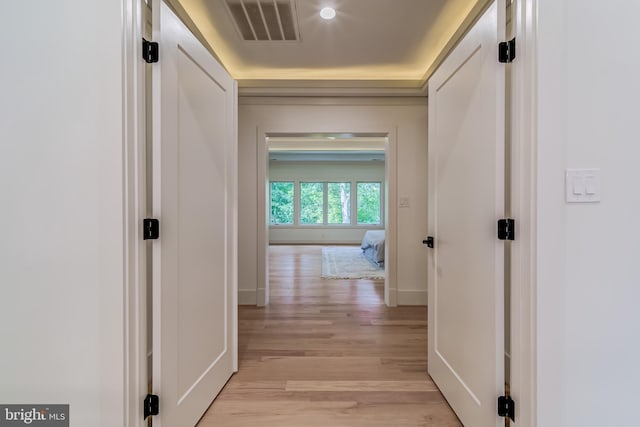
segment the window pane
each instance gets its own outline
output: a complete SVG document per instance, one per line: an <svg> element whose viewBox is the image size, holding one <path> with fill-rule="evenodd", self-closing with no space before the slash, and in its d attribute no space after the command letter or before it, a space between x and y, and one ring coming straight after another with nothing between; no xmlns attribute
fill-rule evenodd
<svg viewBox="0 0 640 427"><path fill-rule="evenodd" d="M344 182L342 183L328 183L328 204L327 208L328 224L350 224L351 221L350 216L350 187L351 183Z"/></svg>
<svg viewBox="0 0 640 427"><path fill-rule="evenodd" d="M300 224L323 224L323 205L324 199L323 195L324 189L323 183L319 182L314 183L309 182L305 183L300 183Z"/></svg>
<svg viewBox="0 0 640 427"><path fill-rule="evenodd" d="M294 214L294 182L271 182L271 224L293 224Z"/></svg>
<svg viewBox="0 0 640 427"><path fill-rule="evenodd" d="M368 224L379 225L381 222L381 183L369 183L359 182L357 185L357 220L358 224Z"/></svg>

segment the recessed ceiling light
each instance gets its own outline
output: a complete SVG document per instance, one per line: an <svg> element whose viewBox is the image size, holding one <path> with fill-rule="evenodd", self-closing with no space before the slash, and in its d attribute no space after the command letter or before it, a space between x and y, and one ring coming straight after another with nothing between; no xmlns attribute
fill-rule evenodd
<svg viewBox="0 0 640 427"><path fill-rule="evenodd" d="M331 20L332 19L336 16L336 10L330 7L325 7L320 11L320 15L323 19L327 20Z"/></svg>

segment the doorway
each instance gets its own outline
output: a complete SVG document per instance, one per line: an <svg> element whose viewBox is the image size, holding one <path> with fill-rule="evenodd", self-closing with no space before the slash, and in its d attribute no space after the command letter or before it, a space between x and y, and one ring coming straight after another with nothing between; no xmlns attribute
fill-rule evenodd
<svg viewBox="0 0 640 427"><path fill-rule="evenodd" d="M384 290L385 266L385 220L387 213L385 206L385 137L344 134L276 137L268 137L269 163L267 192L270 252L283 245L315 245L321 256L315 260L322 268L317 269L318 277L325 279L327 284L336 278L349 279L369 278L378 280ZM270 262L270 269L275 267Z"/></svg>
<svg viewBox="0 0 640 427"><path fill-rule="evenodd" d="M293 133L258 131L258 218L264 226L258 226L258 283L257 306L264 306L269 304L269 246L272 241L272 233L278 235L281 243L305 242L310 243L332 242L358 244L362 242L364 232L369 228L384 230L385 241L384 246L384 299L387 306L397 305L396 286L396 215L394 209L390 209L396 199L396 184L394 132L355 132ZM310 219L302 216L304 206L299 195L305 186L316 187L317 192L323 194L324 208L328 207L330 190L333 184L349 185L350 195L349 224L333 224L327 208L313 218L314 224L305 224ZM281 183L291 189L292 196L290 224L273 224L279 220L273 217L271 196L273 189L270 181ZM366 220L358 221L358 187L363 193L365 185L378 189L380 217L374 223L366 224ZM350 161L352 165L359 163L364 177L360 182L356 176L342 172L338 162ZM300 173L303 178L297 179L280 177L278 182L270 178L271 162L279 165L273 167L281 173ZM309 161L319 167L299 169L302 161ZM281 167L282 159L292 160L289 167ZM326 174L320 179L318 174L324 169ZM376 169L380 170L377 178L370 178L375 174ZM332 170L339 175L331 178ZM379 164L372 167L373 161Z"/></svg>

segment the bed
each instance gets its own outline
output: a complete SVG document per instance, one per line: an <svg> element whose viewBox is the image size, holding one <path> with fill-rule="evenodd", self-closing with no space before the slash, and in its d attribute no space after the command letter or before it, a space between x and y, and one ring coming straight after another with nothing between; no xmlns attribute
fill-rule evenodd
<svg viewBox="0 0 640 427"><path fill-rule="evenodd" d="M385 250L385 230L367 230L362 241L361 246L364 256L377 266L382 267L384 266Z"/></svg>

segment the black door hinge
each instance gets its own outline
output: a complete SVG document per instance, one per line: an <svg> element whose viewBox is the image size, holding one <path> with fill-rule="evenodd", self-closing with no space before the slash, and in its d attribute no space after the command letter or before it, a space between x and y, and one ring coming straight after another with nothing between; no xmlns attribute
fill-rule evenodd
<svg viewBox="0 0 640 427"><path fill-rule="evenodd" d="M499 219L498 222L498 239L503 240L511 240L511 241L515 240L515 220L511 219Z"/></svg>
<svg viewBox="0 0 640 427"><path fill-rule="evenodd" d="M155 63L159 61L159 46L157 42L150 42L143 38L142 45L142 56L144 60L148 63Z"/></svg>
<svg viewBox="0 0 640 427"><path fill-rule="evenodd" d="M150 416L154 416L159 414L159 396L151 394L148 394L145 398L143 402L144 419L146 419Z"/></svg>
<svg viewBox="0 0 640 427"><path fill-rule="evenodd" d="M500 63L509 63L513 62L516 56L516 39L514 38L507 42L500 42L498 46L498 58Z"/></svg>
<svg viewBox="0 0 640 427"><path fill-rule="evenodd" d="M155 240L159 238L160 228L159 219L147 218L143 220L143 240Z"/></svg>
<svg viewBox="0 0 640 427"><path fill-rule="evenodd" d="M511 420L515 422L515 403L510 396L498 396L498 415L501 417L507 417L511 419Z"/></svg>

